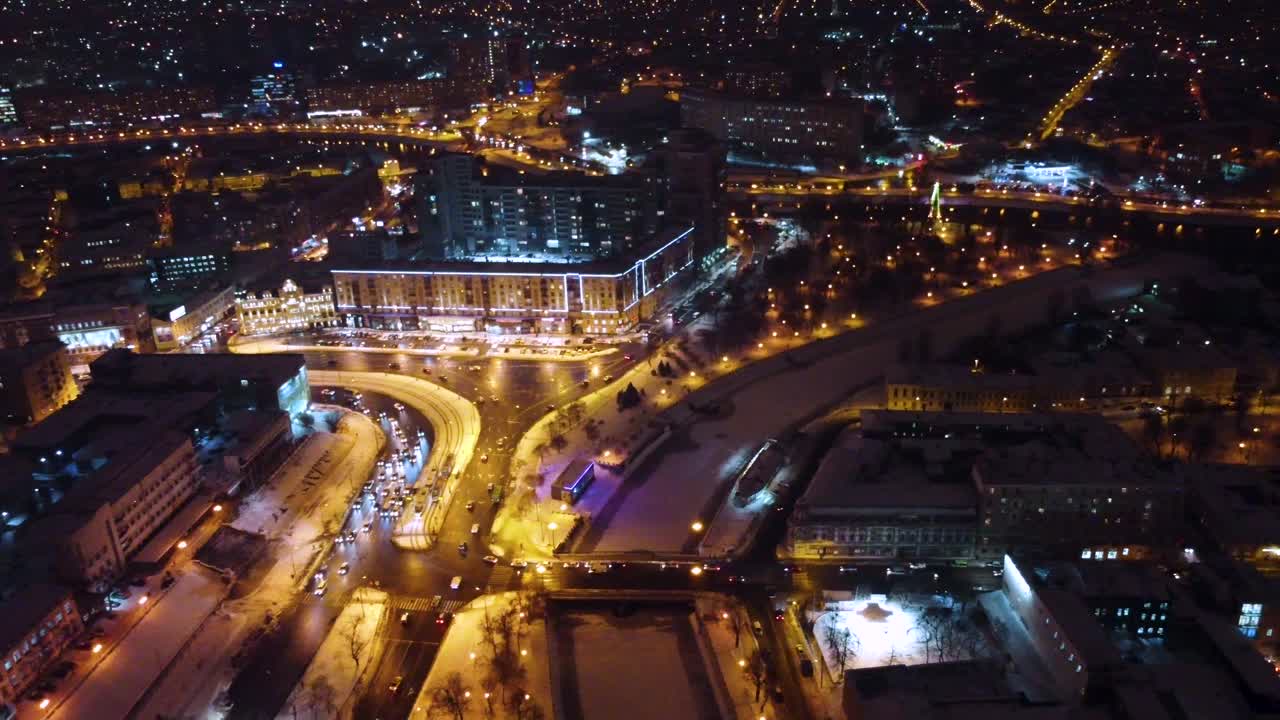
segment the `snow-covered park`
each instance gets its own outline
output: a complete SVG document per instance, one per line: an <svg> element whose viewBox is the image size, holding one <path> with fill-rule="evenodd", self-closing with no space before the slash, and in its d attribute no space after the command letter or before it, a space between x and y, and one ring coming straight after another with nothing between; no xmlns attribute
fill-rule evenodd
<svg viewBox="0 0 1280 720"><path fill-rule="evenodd" d="M830 603L827 610L816 614L813 628L827 667L836 673L841 669L855 669L899 664L908 665L968 659L984 654L988 645L986 636L967 614L945 602L917 602L874 594L856 599Z"/></svg>

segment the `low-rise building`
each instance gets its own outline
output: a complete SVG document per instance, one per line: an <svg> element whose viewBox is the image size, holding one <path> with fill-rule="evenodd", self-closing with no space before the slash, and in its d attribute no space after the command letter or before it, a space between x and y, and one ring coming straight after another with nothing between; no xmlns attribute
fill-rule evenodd
<svg viewBox="0 0 1280 720"><path fill-rule="evenodd" d="M200 391L217 393L220 409L227 413L237 410L281 410L293 415L304 411L310 402L310 389L304 356L297 354L240 355L227 353L203 354L162 354L140 355L122 349L103 355L90 366L94 387L132 393L154 393Z"/></svg>
<svg viewBox="0 0 1280 720"><path fill-rule="evenodd" d="M1272 469L1230 465L1201 465L1185 465L1180 470L1187 480L1191 501L1189 506L1193 519L1212 548L1230 558L1269 574L1280 574L1280 475Z"/></svg>
<svg viewBox="0 0 1280 720"><path fill-rule="evenodd" d="M166 305L160 315L153 315L151 322L157 351L165 352L183 347L214 327L229 315L236 305L236 287L228 286L220 290L195 293L176 306Z"/></svg>
<svg viewBox="0 0 1280 720"><path fill-rule="evenodd" d="M1006 555L1003 564L1003 588L1010 605L1024 626L1037 653L1048 669L1064 698L1083 698L1098 691L1110 681L1110 675L1122 666L1121 656L1094 615L1070 592L1044 585L1030 568Z"/></svg>
<svg viewBox="0 0 1280 720"><path fill-rule="evenodd" d="M66 347L59 340L46 340L0 351L0 412L8 421L21 424L39 422L78 396L78 388L72 376Z"/></svg>
<svg viewBox="0 0 1280 720"><path fill-rule="evenodd" d="M981 372L966 366L935 364L898 365L888 370L885 376L886 408L896 410L910 410L1000 413L1005 412L1034 412L1082 410L1152 396L1153 385L1137 368L1127 368L1115 363L1105 366L1096 363L1087 367L1072 366L1059 367L1042 364L1034 374L1012 374Z"/></svg>
<svg viewBox="0 0 1280 720"><path fill-rule="evenodd" d="M326 285L313 292L305 292L294 280L286 280L277 292L267 291L252 293L235 301L241 334L249 336L271 334L306 329L312 329L337 326L338 322L332 287Z"/></svg>
<svg viewBox="0 0 1280 720"><path fill-rule="evenodd" d="M98 432L90 443L69 456L77 474L71 477L71 487L48 516L36 522L23 540L32 547L49 550L54 569L64 580L99 590L122 575L132 554L190 498L198 488L197 463L191 439L186 434L154 425L120 427ZM146 437L146 443L138 443L139 437Z"/></svg>
<svg viewBox="0 0 1280 720"><path fill-rule="evenodd" d="M973 558L977 528L977 498L968 473L973 453L925 439L893 437L875 422L875 414L864 415L862 428L847 428L823 460L789 520L783 548L789 556L800 558L848 558L854 560L967 560Z"/></svg>
<svg viewBox="0 0 1280 720"><path fill-rule="evenodd" d="M16 703L45 667L74 641L83 630L82 617L71 590L63 586L45 583L39 583L16 589L0 602L0 647L2 653L4 671L0 679L0 703Z"/></svg>
<svg viewBox="0 0 1280 720"><path fill-rule="evenodd" d="M978 557L996 560L1011 549L1038 549L1064 557L1075 557L1105 549L1105 559L1137 559L1176 550L1183 532L1184 484L1179 476L1157 466L1143 455L1121 430L1098 416L1047 414L1025 416L991 415L986 418L1014 417L1037 425L1039 430L1017 442L988 448L973 465L973 479L979 495L980 531Z"/></svg>
<svg viewBox="0 0 1280 720"><path fill-rule="evenodd" d="M346 326L398 330L429 329L436 325L456 327L452 320L462 319L471 331L608 335L625 333L657 311L670 289L688 275L694 260L691 228L665 234L632 256L582 264L517 263L437 263L399 268L333 270L336 306Z"/></svg>

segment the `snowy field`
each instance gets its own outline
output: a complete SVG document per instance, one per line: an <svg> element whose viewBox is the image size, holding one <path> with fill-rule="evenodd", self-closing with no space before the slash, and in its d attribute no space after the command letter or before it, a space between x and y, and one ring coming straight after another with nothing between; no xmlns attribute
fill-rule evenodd
<svg viewBox="0 0 1280 720"><path fill-rule="evenodd" d="M569 720L603 718L621 720L661 718L665 720L700 720L718 717L718 712L686 611L681 609L643 609L628 617L618 618L603 610L599 613L575 610L563 613L556 620L558 637L562 638L562 699L563 716Z"/></svg>
<svg viewBox="0 0 1280 720"><path fill-rule="evenodd" d="M830 624L849 630L856 639L854 643L856 655L846 662L846 669L877 667L893 664L912 665L925 664L925 651L921 643L921 635L916 630L922 609L918 606L905 607L898 603L889 601L882 595L873 595L863 599L841 603L846 609L820 614L815 623L815 633L819 639L827 666L834 669L836 665L831 649L826 643L824 628Z"/></svg>

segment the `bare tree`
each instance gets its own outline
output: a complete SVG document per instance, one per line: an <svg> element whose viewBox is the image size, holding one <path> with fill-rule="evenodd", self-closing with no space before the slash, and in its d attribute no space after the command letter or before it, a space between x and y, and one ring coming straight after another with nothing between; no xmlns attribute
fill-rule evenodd
<svg viewBox="0 0 1280 720"><path fill-rule="evenodd" d="M755 701L761 701L761 691L767 684L767 666L763 656L758 649L752 652L746 663L745 669L753 683L755 691Z"/></svg>
<svg viewBox="0 0 1280 720"><path fill-rule="evenodd" d="M522 689L518 689L511 695L508 705L512 715L517 720L545 720L546 714L542 707L532 700L531 696Z"/></svg>
<svg viewBox="0 0 1280 720"><path fill-rule="evenodd" d="M722 611L722 615L728 622L730 628L734 634L735 644L735 650L740 646L740 642L741 634L745 628L745 622L734 606L726 605Z"/></svg>
<svg viewBox="0 0 1280 720"><path fill-rule="evenodd" d="M824 640L830 652L833 661L837 684L842 683L845 669L849 661L856 656L859 644L857 638L846 628L841 627L830 618L824 628Z"/></svg>
<svg viewBox="0 0 1280 720"><path fill-rule="evenodd" d="M335 689L326 677L321 675L315 678L303 688L302 697L304 705L309 710L311 718L326 718L333 717L337 710Z"/></svg>
<svg viewBox="0 0 1280 720"><path fill-rule="evenodd" d="M355 604L360 608L360 612L350 616L350 621L339 628L339 635L348 653L355 665L357 678L360 674L361 664L364 654L370 643L371 638L360 631L364 618L364 604L356 599Z"/></svg>
<svg viewBox="0 0 1280 720"><path fill-rule="evenodd" d="M431 689L429 715L446 714L454 720L463 720L465 713L470 706L472 700L470 691L463 678L459 672L452 672L445 678L443 684Z"/></svg>

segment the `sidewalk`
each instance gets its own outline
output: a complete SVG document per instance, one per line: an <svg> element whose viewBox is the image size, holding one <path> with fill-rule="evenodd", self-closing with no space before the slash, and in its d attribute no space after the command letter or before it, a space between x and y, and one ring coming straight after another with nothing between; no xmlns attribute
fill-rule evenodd
<svg viewBox="0 0 1280 720"><path fill-rule="evenodd" d="M193 564L177 576L177 581L168 590L148 596L152 606L144 617L108 653L70 697L50 712L48 717L70 720L93 718L103 720L126 717L206 618L217 608L227 593L227 587L215 573Z"/></svg>
<svg viewBox="0 0 1280 720"><path fill-rule="evenodd" d="M480 682L487 672L485 656L487 651L482 643L481 625L487 613L496 614L508 608L520 593L504 592L478 598L456 613L440 647L427 677L410 713L409 720L430 720L440 715L432 712L431 693L454 672L460 673L472 697L467 717L492 717L485 714L485 691ZM543 710L547 719L556 717L549 665L557 659L549 657L545 618L535 612L528 617L520 646L528 652L522 665L525 675L520 687L529 694L531 703ZM511 717L499 701L500 689L491 698L495 717Z"/></svg>
<svg viewBox="0 0 1280 720"><path fill-rule="evenodd" d="M324 720L350 717L361 681L375 665L372 661L383 652L378 646L379 630L387 618L387 593L362 587L354 590L350 600L330 628L318 650L278 716L282 720ZM364 661L358 666L352 658L353 647Z"/></svg>
<svg viewBox="0 0 1280 720"><path fill-rule="evenodd" d="M186 717L211 712L219 694L229 685L237 672L231 659L268 614L278 616L295 598L310 576L307 562L320 557L329 540L325 528L339 528L349 506L352 487L358 489L373 470L384 439L376 425L362 414L346 411L340 419L335 433L316 433L243 507L233 526L255 533L263 522L277 560L256 589L245 597L224 602L219 613L202 627L154 690L138 717ZM269 522L272 509L289 508L277 521Z"/></svg>
<svg viewBox="0 0 1280 720"><path fill-rule="evenodd" d="M754 720L761 717L779 717L771 705L766 687L761 689L760 700L756 699L755 684L746 666L751 656L758 648L757 638L752 631L748 614L731 597L711 594L699 594L696 600L696 611L704 620L703 625L707 632L715 657L707 660L717 662L738 720ZM725 615L735 613L740 617L741 627L736 648L732 622Z"/></svg>

